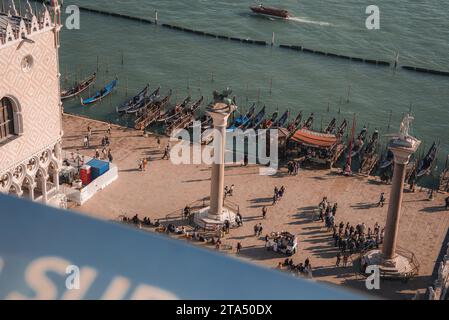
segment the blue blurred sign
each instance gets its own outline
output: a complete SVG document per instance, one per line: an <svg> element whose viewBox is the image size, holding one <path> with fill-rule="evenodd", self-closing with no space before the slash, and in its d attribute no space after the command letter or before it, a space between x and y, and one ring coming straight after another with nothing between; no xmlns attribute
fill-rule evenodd
<svg viewBox="0 0 449 320"><path fill-rule="evenodd" d="M352 299L363 298L349 291L311 281L297 279L279 272L252 265L233 258L159 235L110 222L105 222L68 211L62 211L23 200L0 195L0 299L223 299Z"/></svg>

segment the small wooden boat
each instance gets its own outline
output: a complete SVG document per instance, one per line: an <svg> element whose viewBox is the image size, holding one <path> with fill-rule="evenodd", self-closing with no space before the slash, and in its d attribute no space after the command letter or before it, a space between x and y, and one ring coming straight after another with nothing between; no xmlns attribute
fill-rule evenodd
<svg viewBox="0 0 449 320"><path fill-rule="evenodd" d="M168 124L165 129L165 135L170 136L175 130L184 129L191 125L195 119L194 112L199 109L203 101L203 96L201 96L201 98L195 102L189 107L184 109L184 111L175 119L169 123Z"/></svg>
<svg viewBox="0 0 449 320"><path fill-rule="evenodd" d="M325 133L329 133L327 134L333 133L336 127L336 118L333 118L328 125L325 130Z"/></svg>
<svg viewBox="0 0 449 320"><path fill-rule="evenodd" d="M265 118L266 114L266 106L264 106L254 118L253 121L252 121L249 123L247 128L255 128L255 129L261 125Z"/></svg>
<svg viewBox="0 0 449 320"><path fill-rule="evenodd" d="M308 119L305 121L302 127L302 129L306 129L310 130L313 124L314 120L314 113L312 112Z"/></svg>
<svg viewBox="0 0 449 320"><path fill-rule="evenodd" d="M377 151L379 144L378 140L379 134L377 130L375 130L370 140L362 151L361 154L362 159L360 164L359 173L366 175L369 175L374 169L379 160L379 156Z"/></svg>
<svg viewBox="0 0 449 320"><path fill-rule="evenodd" d="M446 162L445 167L441 174L440 173L439 186L439 190L444 192L448 192L449 190L449 155L446 159Z"/></svg>
<svg viewBox="0 0 449 320"><path fill-rule="evenodd" d="M279 112L277 109L272 115L270 119L267 119L260 124L260 126L256 127L256 129L260 128L261 129L269 129L272 127L276 120L279 114Z"/></svg>
<svg viewBox="0 0 449 320"><path fill-rule="evenodd" d="M234 130L238 128L243 128L252 118L255 112L256 104L254 103L250 108L247 113L236 118L232 124L228 129L229 130Z"/></svg>
<svg viewBox="0 0 449 320"><path fill-rule="evenodd" d="M251 10L255 13L272 17L276 17L286 19L290 17L290 13L286 10L272 7L266 7L261 4L259 5L255 5L250 7Z"/></svg>
<svg viewBox="0 0 449 320"><path fill-rule="evenodd" d="M83 106L85 105L94 103L101 100L105 97L111 93L116 86L118 82L118 79L116 78L105 86L104 88L99 91L98 91L91 97L84 99L83 100L80 96L81 103Z"/></svg>
<svg viewBox="0 0 449 320"><path fill-rule="evenodd" d="M193 114L200 108L202 103L204 99L203 95L202 97L201 95L200 99L199 99L195 102L188 108L186 109L186 113Z"/></svg>
<svg viewBox="0 0 449 320"><path fill-rule="evenodd" d="M389 148L386 152L386 153L383 160L380 162L379 167L381 169L385 169L389 167L392 164L394 160L394 155L393 153Z"/></svg>
<svg viewBox="0 0 449 320"><path fill-rule="evenodd" d="M64 100L75 96L78 95L87 89L95 82L96 78L96 73L93 73L92 75L83 81L79 83L76 83L74 87L70 89L66 90L61 91L61 100Z"/></svg>
<svg viewBox="0 0 449 320"><path fill-rule="evenodd" d="M149 84L140 92L132 98L115 109L119 113L123 113L136 106L142 104L144 100L147 95L149 87Z"/></svg>
<svg viewBox="0 0 449 320"><path fill-rule="evenodd" d="M135 129L142 130L154 122L160 117L161 111L169 103L171 96L172 91L170 90L167 96L162 99L152 103L146 107L143 113L135 120L134 124Z"/></svg>
<svg viewBox="0 0 449 320"><path fill-rule="evenodd" d="M297 116L294 121L290 122L287 126L287 128L290 132L290 133L294 132L298 128L301 123L302 117L302 112L301 110Z"/></svg>
<svg viewBox="0 0 449 320"><path fill-rule="evenodd" d="M426 175L428 175L431 171L436 158L436 156L438 149L439 144L435 142L434 142L424 158L419 162L417 169L416 177L420 177Z"/></svg>
<svg viewBox="0 0 449 320"><path fill-rule="evenodd" d="M289 110L286 110L281 116L274 124L273 127L276 128L283 128L286 123L290 114Z"/></svg>
<svg viewBox="0 0 449 320"><path fill-rule="evenodd" d="M182 113L184 109L190 101L191 99L190 95L184 99L182 103L176 105L171 109L166 111L162 114L158 120L158 122L163 122L167 123L173 120Z"/></svg>
<svg viewBox="0 0 449 320"><path fill-rule="evenodd" d="M144 99L139 103L137 103L126 111L127 114L135 114L139 112L141 110L145 108L145 106L157 101L157 99L160 99L160 87L158 87L155 91L148 96L144 97Z"/></svg>
<svg viewBox="0 0 449 320"><path fill-rule="evenodd" d="M340 138L343 137L344 134L347 128L347 126L348 124L346 119L345 118L338 128L337 131L336 135Z"/></svg>

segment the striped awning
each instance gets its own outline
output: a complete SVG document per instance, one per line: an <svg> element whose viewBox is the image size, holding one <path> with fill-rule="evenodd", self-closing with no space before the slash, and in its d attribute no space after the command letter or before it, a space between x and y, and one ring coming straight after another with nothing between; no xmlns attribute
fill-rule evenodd
<svg viewBox="0 0 449 320"><path fill-rule="evenodd" d="M305 129L300 129L292 136L291 140L304 145L313 147L324 148L328 148L334 146L338 141L338 140L335 134L329 134L317 132Z"/></svg>

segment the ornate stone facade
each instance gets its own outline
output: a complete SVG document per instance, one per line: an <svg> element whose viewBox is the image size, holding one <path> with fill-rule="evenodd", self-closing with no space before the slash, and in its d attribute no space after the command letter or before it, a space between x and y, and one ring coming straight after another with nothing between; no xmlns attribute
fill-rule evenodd
<svg viewBox="0 0 449 320"><path fill-rule="evenodd" d="M21 18L11 0L5 8L6 12L0 13L0 98L12 105L12 116L9 120L13 122L13 132L0 133L0 192L8 193L46 203L59 192L59 171L61 166L62 108L60 97L60 82L58 50L59 46L60 12L57 1L53 1L54 5L50 10L43 6L39 12L34 12L28 2L26 12ZM7 121L7 112L3 117L3 122ZM2 121L0 116L0 126Z"/></svg>

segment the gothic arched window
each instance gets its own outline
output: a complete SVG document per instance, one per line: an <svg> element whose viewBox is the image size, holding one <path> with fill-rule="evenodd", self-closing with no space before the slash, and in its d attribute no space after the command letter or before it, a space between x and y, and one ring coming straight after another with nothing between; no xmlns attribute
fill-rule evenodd
<svg viewBox="0 0 449 320"><path fill-rule="evenodd" d="M14 115L13 102L8 98L5 97L0 100L0 140L1 140L17 133L16 132L14 126Z"/></svg>

